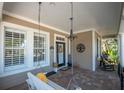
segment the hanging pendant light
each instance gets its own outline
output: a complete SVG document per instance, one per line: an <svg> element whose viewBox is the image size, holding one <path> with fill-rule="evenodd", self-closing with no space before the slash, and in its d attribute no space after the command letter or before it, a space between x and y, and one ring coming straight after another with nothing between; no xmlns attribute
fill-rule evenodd
<svg viewBox="0 0 124 93"><path fill-rule="evenodd" d="M71 11L70 24L70 33L69 37L68 37L71 41L75 39L76 36L73 34L73 18L74 20L73 13L73 2L69 3L71 4Z"/></svg>

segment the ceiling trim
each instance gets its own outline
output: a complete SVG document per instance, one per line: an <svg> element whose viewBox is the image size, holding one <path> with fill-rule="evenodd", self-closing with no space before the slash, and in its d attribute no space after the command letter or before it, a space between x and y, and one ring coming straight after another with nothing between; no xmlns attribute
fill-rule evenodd
<svg viewBox="0 0 124 93"><path fill-rule="evenodd" d="M118 36L114 34L110 34L102 37L103 38L116 38Z"/></svg>
<svg viewBox="0 0 124 93"><path fill-rule="evenodd" d="M12 13L9 12L5 10L3 10L3 14L14 17L18 19L24 20L38 25L38 22L37 22L33 20L19 15ZM67 32L58 28L56 28L52 26L45 24L40 22L40 26L43 26L53 30L67 34L69 34L69 32Z"/></svg>
<svg viewBox="0 0 124 93"><path fill-rule="evenodd" d="M37 22L33 20L19 15L12 13L9 12L5 10L3 10L3 14L14 17L18 19L25 20L25 21L33 23L38 25L38 22ZM56 31L59 32L64 33L69 35L70 33L60 29L54 27L43 23L40 23L40 26L43 26ZM88 28L90 29L79 30L74 32L74 34L82 33L83 32L94 31L101 36L101 34L94 28Z"/></svg>
<svg viewBox="0 0 124 93"><path fill-rule="evenodd" d="M123 3L121 3L121 7L120 14L118 27L116 36L117 34L118 36L119 30L120 32L121 20L124 20L124 8L122 7L124 7Z"/></svg>
<svg viewBox="0 0 124 93"><path fill-rule="evenodd" d="M93 28L88 28L90 29L78 30L80 31L75 31L74 34L78 34L79 33L91 31L95 31L95 29Z"/></svg>
<svg viewBox="0 0 124 93"><path fill-rule="evenodd" d="M91 31L95 31L98 35L102 36L101 35L95 28L90 28L88 29L80 30L73 33L76 34L86 32Z"/></svg>
<svg viewBox="0 0 124 93"><path fill-rule="evenodd" d="M120 34L124 34L124 32L120 31L122 32L117 33Z"/></svg>

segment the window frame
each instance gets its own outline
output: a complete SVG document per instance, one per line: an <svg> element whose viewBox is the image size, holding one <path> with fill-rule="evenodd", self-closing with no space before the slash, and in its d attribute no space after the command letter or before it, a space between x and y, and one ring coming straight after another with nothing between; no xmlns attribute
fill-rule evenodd
<svg viewBox="0 0 124 93"><path fill-rule="evenodd" d="M4 71L6 72L14 70L20 69L24 67L25 67L26 63L25 62L25 58L26 54L25 56L26 48L26 42L25 44L26 38L26 32L22 30L11 27L4 26L4 39L3 43L4 41L3 47L4 45L3 53L3 57L4 55L3 60L5 60L5 52L6 49L11 49L12 50L16 49L15 46L14 48L12 44L12 48L5 48L5 37L6 39L5 35L6 29L9 29L8 33L9 32L15 33L24 34L24 43L25 45L23 46L25 47L21 49L25 49L24 50L24 64L20 64L6 67L5 65L5 61L4 62ZM16 48L19 49L20 51L21 48L20 48ZM13 40L13 37L12 38Z"/></svg>
<svg viewBox="0 0 124 93"><path fill-rule="evenodd" d="M40 37L45 38L45 42L43 43L41 44L43 44L43 48L39 47L35 47L35 44L33 44L33 58L34 66L40 65L44 65L46 60L47 60L47 52L46 54L48 47L46 48L45 46L49 45L47 43L47 36L44 34L40 33ZM38 60L36 63L34 60L34 50L37 49L43 49L44 47L44 49L46 52L45 53L45 57L43 61L42 59L39 63ZM34 36L38 36L39 39L39 33L38 32L34 32ZM33 41L34 43L34 38ZM44 37L44 35L45 35L45 36Z"/></svg>
<svg viewBox="0 0 124 93"><path fill-rule="evenodd" d="M38 33L39 31L38 29L29 27L16 24L3 21L2 23L1 21L0 30L1 30L0 33L0 59L1 57L0 62L0 77L4 77L6 76L15 74L31 70L39 68L39 67L34 67L33 62L33 40L34 32ZM9 71L5 71L4 64L4 33L5 35L4 27L14 28L22 31L26 32L25 38L26 42L25 42L26 44L25 49L26 47L25 52L25 56L26 54L25 59L25 65L19 67L21 68L16 70L11 70L11 72L8 68ZM45 31L41 30L40 33L42 33L46 35L47 35L47 45L48 43L47 48L48 49L47 52L48 56L47 54L47 59L46 63L41 66L40 67L43 67L50 66L50 48L49 50L50 46L50 32Z"/></svg>
<svg viewBox="0 0 124 93"><path fill-rule="evenodd" d="M47 46L46 51L47 49L46 53L47 57L46 55L46 63L42 63L41 65L43 66L34 66L34 64L32 65L37 68L46 66L50 66L50 33L42 30L40 30L40 34L42 34L46 35L46 44ZM39 30L33 30L33 41L34 39L34 33L39 33ZM33 51L34 49L34 42L33 44ZM34 61L32 62L34 63Z"/></svg>

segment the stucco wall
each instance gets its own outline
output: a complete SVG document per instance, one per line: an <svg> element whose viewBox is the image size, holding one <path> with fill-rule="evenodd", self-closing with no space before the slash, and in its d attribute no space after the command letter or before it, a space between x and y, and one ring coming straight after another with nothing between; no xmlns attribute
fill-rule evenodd
<svg viewBox="0 0 124 93"><path fill-rule="evenodd" d="M86 32L81 32L76 34L76 38L77 37L74 41L73 49L74 53L73 52L74 58L73 56L74 62L74 64L82 68L89 69L89 70L93 70L93 66L94 68L93 63L94 61L93 60L95 57L95 64L94 62L95 67L96 68L97 68L99 64L98 65L97 58L97 37L99 40L100 45L99 48L101 48L101 38L100 34L95 31L94 30L94 34L95 36L93 37L93 31L88 31ZM76 48L78 43L81 43L85 45L85 51L82 53L77 52ZM93 42L95 45L94 49L93 47ZM93 41L93 39L94 37L95 41ZM94 50L94 54L93 52Z"/></svg>
<svg viewBox="0 0 124 93"><path fill-rule="evenodd" d="M84 32L76 34L77 36L77 37L74 42L74 48L73 46L74 54L74 64L79 66L79 67L92 70L92 31L87 31L89 32ZM77 44L79 44L80 43L84 44L86 49L84 49L86 50L82 53L77 52L76 48Z"/></svg>
<svg viewBox="0 0 124 93"><path fill-rule="evenodd" d="M26 72L18 73L19 74L10 75L5 77L1 77L0 80L0 89L5 89L15 86L24 82L25 82L26 78L26 76L27 70ZM38 25L33 23L28 22L24 20L18 19L14 17L6 15L3 15L3 22L7 22L23 26L31 28L38 29ZM65 33L60 32L53 30L52 29L41 26L40 28L42 31L49 32L50 36L49 40L50 42L50 46L54 46L54 34L57 34L62 35L67 37L68 35ZM54 51L51 51L50 49L50 66L52 66L52 64L54 61ZM68 42L67 43L68 45Z"/></svg>

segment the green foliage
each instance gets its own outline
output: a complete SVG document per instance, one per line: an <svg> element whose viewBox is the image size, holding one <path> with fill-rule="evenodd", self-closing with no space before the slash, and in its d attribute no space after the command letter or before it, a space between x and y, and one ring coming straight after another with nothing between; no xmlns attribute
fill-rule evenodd
<svg viewBox="0 0 124 93"><path fill-rule="evenodd" d="M103 48L102 52L106 52L108 55L109 59L113 62L117 63L118 57L118 49L117 40L115 39L107 39L103 41L103 43L102 48L103 46L102 50Z"/></svg>

